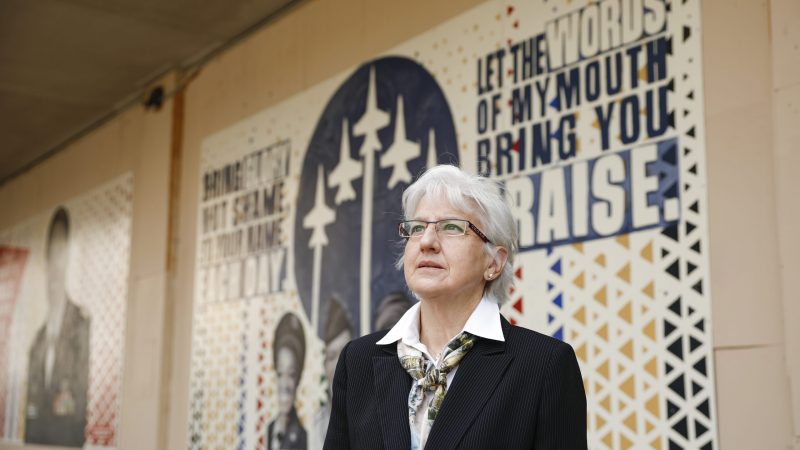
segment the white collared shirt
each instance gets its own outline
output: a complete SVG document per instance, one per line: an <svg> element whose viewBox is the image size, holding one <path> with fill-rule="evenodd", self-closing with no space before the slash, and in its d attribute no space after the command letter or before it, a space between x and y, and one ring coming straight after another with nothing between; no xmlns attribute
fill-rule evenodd
<svg viewBox="0 0 800 450"><path fill-rule="evenodd" d="M400 341L409 346L419 351L438 368L441 362L442 351L438 360L433 357L427 348L420 340L420 318L419 314L420 304L419 302L414 305L404 314L393 328L380 340L375 344L385 345ZM501 324L499 305L483 297L467 320L463 329L449 340L451 340L464 331L482 338L505 342ZM424 448L430 430L427 420L418 420L416 425L420 442L414 442L414 433L412 433L412 450ZM428 390L416 416L422 418L427 417L428 405L433 394ZM458 365L447 374L447 391L451 389Z"/></svg>

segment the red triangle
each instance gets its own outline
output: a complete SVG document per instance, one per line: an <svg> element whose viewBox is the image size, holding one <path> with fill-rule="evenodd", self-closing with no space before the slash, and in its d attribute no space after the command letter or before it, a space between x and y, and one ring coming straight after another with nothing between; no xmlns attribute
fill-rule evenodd
<svg viewBox="0 0 800 450"><path fill-rule="evenodd" d="M515 271L515 275L518 279L522 279L522 266Z"/></svg>
<svg viewBox="0 0 800 450"><path fill-rule="evenodd" d="M521 297L514 303L513 308L515 309L521 314L523 313L522 302L522 297Z"/></svg>
<svg viewBox="0 0 800 450"><path fill-rule="evenodd" d="M512 326L516 325L516 320L513 318L510 319L510 323Z"/></svg>

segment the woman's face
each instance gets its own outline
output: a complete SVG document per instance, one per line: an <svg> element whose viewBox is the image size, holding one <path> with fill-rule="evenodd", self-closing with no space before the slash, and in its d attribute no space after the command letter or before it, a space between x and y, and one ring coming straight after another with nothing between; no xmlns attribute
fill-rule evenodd
<svg viewBox="0 0 800 450"><path fill-rule="evenodd" d="M296 381L299 377L297 362L294 353L285 347L278 348L276 363L276 370L278 381L278 406L280 414L287 414L291 411L295 398L297 383Z"/></svg>
<svg viewBox="0 0 800 450"><path fill-rule="evenodd" d="M439 236L434 225L430 223L421 237L408 239L404 250L404 273L407 284L412 291L423 300L433 301L440 298L450 301L472 300L482 295L485 282L484 276L494 264L483 248L484 242L470 229L464 236ZM469 220L480 229L482 225L471 214L454 209L447 201L425 196L420 202L413 216L415 220L432 221L453 218Z"/></svg>

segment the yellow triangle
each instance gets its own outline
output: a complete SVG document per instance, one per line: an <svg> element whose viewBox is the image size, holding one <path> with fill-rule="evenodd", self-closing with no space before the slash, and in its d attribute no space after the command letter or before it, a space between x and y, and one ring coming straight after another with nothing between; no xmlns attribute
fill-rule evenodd
<svg viewBox="0 0 800 450"><path fill-rule="evenodd" d="M610 397L606 396L602 401L601 399L600 405L603 409L605 411L609 413L611 413L610 407L611 407L610 401Z"/></svg>
<svg viewBox="0 0 800 450"><path fill-rule="evenodd" d="M624 356L625 355L629 360L633 361L633 342L632 340L628 340L620 349L620 350Z"/></svg>
<svg viewBox="0 0 800 450"><path fill-rule="evenodd" d="M587 361L586 354L586 346L587 345L583 344L576 349L576 354L579 359L583 362L585 363Z"/></svg>
<svg viewBox="0 0 800 450"><path fill-rule="evenodd" d="M632 375L624 381L620 386L620 388L626 395L632 399L634 398L635 387L634 384L634 376Z"/></svg>
<svg viewBox="0 0 800 450"><path fill-rule="evenodd" d="M648 78L648 71L647 64L640 69L639 70L638 76L641 81L646 81Z"/></svg>
<svg viewBox="0 0 800 450"><path fill-rule="evenodd" d="M645 247L643 247L640 253L643 258L648 261L651 262L653 261L653 242L651 239Z"/></svg>
<svg viewBox="0 0 800 450"><path fill-rule="evenodd" d="M620 271L618 271L616 275L625 282L630 283L630 263L626 263Z"/></svg>
<svg viewBox="0 0 800 450"><path fill-rule="evenodd" d="M633 444L625 435L621 435L621 447L619 447L623 450L627 450L630 449L633 445Z"/></svg>
<svg viewBox="0 0 800 450"><path fill-rule="evenodd" d="M601 352L601 348L597 346L595 346L594 349L594 355L596 356Z"/></svg>
<svg viewBox="0 0 800 450"><path fill-rule="evenodd" d="M649 310L646 305L642 304L640 306L642 316L643 315L646 315Z"/></svg>
<svg viewBox="0 0 800 450"><path fill-rule="evenodd" d="M655 341L655 320L651 320L643 329L644 334L648 337L653 341Z"/></svg>
<svg viewBox="0 0 800 450"><path fill-rule="evenodd" d="M598 367L597 372L607 380L609 379L609 366L608 361L604 361L603 364L602 364ZM609 409L608 407L607 410Z"/></svg>
<svg viewBox="0 0 800 450"><path fill-rule="evenodd" d="M645 405L647 410L656 418L660 418L659 407L659 398L658 394L656 394L648 400Z"/></svg>
<svg viewBox="0 0 800 450"><path fill-rule="evenodd" d="M624 320L629 323L632 323L632 318L631 303L629 302L630 303L626 303L624 307L618 312L618 316Z"/></svg>
<svg viewBox="0 0 800 450"><path fill-rule="evenodd" d="M596 334L602 338L603 340L608 341L608 331L607 324L604 324L597 332Z"/></svg>
<svg viewBox="0 0 800 450"><path fill-rule="evenodd" d="M662 450L661 436L660 438L660 436L658 437L650 443L651 448L654 450Z"/></svg>
<svg viewBox="0 0 800 450"><path fill-rule="evenodd" d="M584 280L584 274L582 271L573 281L574 285L580 288L584 288L585 285Z"/></svg>
<svg viewBox="0 0 800 450"><path fill-rule="evenodd" d="M603 417L599 415L595 415L596 419L596 429L598 430L602 429L602 427L606 425L607 422L606 421Z"/></svg>
<svg viewBox="0 0 800 450"><path fill-rule="evenodd" d="M604 286L594 294L594 299L605 306L607 305L607 294L606 287Z"/></svg>
<svg viewBox="0 0 800 450"><path fill-rule="evenodd" d="M629 235L625 234L624 234L617 237L616 240L619 244L626 248L629 248Z"/></svg>
<svg viewBox="0 0 800 450"><path fill-rule="evenodd" d="M624 420L624 424L632 433L636 434L637 430L637 419L636 414L637 413L633 412Z"/></svg>
<svg viewBox="0 0 800 450"><path fill-rule="evenodd" d="M606 265L606 261L605 254L599 254L594 260L595 263L603 267L607 266Z"/></svg>
<svg viewBox="0 0 800 450"><path fill-rule="evenodd" d="M645 425L646 433L648 434L656 427L650 422L645 420Z"/></svg>
<svg viewBox="0 0 800 450"><path fill-rule="evenodd" d="M574 340L579 336L579 333L577 331L573 330L571 330L571 340L575 341Z"/></svg>
<svg viewBox="0 0 800 450"><path fill-rule="evenodd" d="M611 432L609 432L602 438L602 442L605 444L607 448L612 448L612 436Z"/></svg>
<svg viewBox="0 0 800 450"><path fill-rule="evenodd" d="M644 367L647 372L652 376L655 378L658 378L657 373L657 361L655 356L651 360L646 363Z"/></svg>
<svg viewBox="0 0 800 450"><path fill-rule="evenodd" d="M654 299L654 282L652 281L648 283L642 291L645 295L652 299Z"/></svg>
<svg viewBox="0 0 800 450"><path fill-rule="evenodd" d="M583 243L575 243L572 245L574 249L581 253L583 253Z"/></svg>
<svg viewBox="0 0 800 450"><path fill-rule="evenodd" d="M580 323L585 325L585 307L581 306L578 310L573 316Z"/></svg>

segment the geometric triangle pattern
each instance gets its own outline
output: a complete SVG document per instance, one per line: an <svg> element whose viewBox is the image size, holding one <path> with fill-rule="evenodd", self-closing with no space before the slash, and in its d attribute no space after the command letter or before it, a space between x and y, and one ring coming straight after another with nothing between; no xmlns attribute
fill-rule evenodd
<svg viewBox="0 0 800 450"><path fill-rule="evenodd" d="M87 413L86 446L116 447L117 429L122 378L124 339L130 253L133 186L133 175L125 175L67 204L75 225L73 232L76 237L80 236L81 244L76 255L75 266L80 267L81 273L74 285L74 293L91 312L90 349L90 374Z"/></svg>
<svg viewBox="0 0 800 450"><path fill-rule="evenodd" d="M674 148L663 163L676 165L678 177L663 182L671 186L667 197L680 199L680 220L665 227L520 254L516 265L526 269L526 279L517 281L517 292L524 292L525 314L505 308L503 312L519 323L568 342L573 346L580 364L587 396L589 444L591 448L606 449L650 448L661 449L717 448L710 297L708 290L708 255L702 251L708 248L703 141L702 114L702 96L698 95L700 71L692 64L672 75L682 83L669 82L669 88L687 107L681 119L673 122ZM671 39L671 46L680 47L680 57L700 59L697 15L687 14L698 9L697 1L690 0L680 3L668 2L673 12L691 22L690 33L679 33L680 37ZM680 63L670 51L667 66L680 67ZM681 24L668 24L672 37Z"/></svg>

